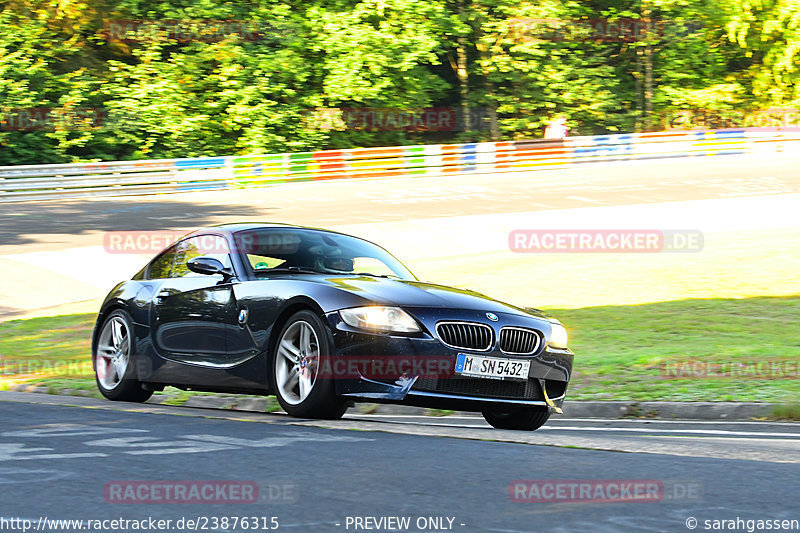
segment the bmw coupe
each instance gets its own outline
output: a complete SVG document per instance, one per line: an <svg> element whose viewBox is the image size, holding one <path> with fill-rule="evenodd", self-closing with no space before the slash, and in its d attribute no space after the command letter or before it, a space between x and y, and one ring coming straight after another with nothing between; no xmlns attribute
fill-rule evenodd
<svg viewBox="0 0 800 533"><path fill-rule="evenodd" d="M338 418L355 402L388 402L435 408L479 411L495 428L533 430L542 426L552 413L560 413L572 369L573 354L567 347L567 331L558 321L535 309L515 307L475 292L419 281L397 258L371 242L336 232L288 225L247 223L215 226L193 231L160 253L132 278L119 284L108 294L99 312L92 340L93 363L99 390L109 400L142 402L167 385L187 390L273 395L290 416L309 418Z"/></svg>

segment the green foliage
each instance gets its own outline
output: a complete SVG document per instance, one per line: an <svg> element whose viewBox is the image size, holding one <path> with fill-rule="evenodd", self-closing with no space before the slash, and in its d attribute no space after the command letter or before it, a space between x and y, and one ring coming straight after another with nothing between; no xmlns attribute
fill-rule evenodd
<svg viewBox="0 0 800 533"><path fill-rule="evenodd" d="M752 94L760 100L778 105L797 105L800 101L800 86L797 82L800 65L800 4L795 0L735 0L729 4L730 15L726 23L727 35L730 41L738 44L745 56L750 60L744 72L748 79Z"/></svg>
<svg viewBox="0 0 800 533"><path fill-rule="evenodd" d="M566 115L573 134L598 134L662 128L681 110L738 110L800 105L800 5L794 0L633 0L513 2L509 0L312 0L304 3L281 0L242 1L132 0L9 0L0 5L0 164L15 164L277 152L380 145L541 137L545 125L556 115ZM308 117L345 109L412 111L433 107L471 110L472 121L459 131L321 125ZM27 128L14 127L21 111L47 116ZM619 38L606 30L638 22L634 38ZM208 37L215 26L236 22L246 29ZM176 24L202 30L188 35L163 30Z"/></svg>

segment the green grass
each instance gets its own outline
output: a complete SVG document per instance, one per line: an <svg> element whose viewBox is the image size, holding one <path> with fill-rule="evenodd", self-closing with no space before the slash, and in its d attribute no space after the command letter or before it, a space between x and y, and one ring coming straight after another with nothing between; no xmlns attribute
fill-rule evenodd
<svg viewBox="0 0 800 533"><path fill-rule="evenodd" d="M678 377L665 375L665 365L698 361L729 365L757 361L770 362L784 360L796 366L800 361L800 296L733 299L694 299L647 304L546 310L566 325L570 333L570 346L576 354L574 376L567 395L569 399L704 401L761 401L788 404L784 418L798 417L796 404L800 396L800 375L768 376L689 375L681 370ZM3 358L3 374L0 387L19 382L40 383L49 387L96 391L89 359L90 338L94 315L85 314L0 322L0 354ZM167 389L174 402L183 403L193 394ZM31 369L41 368L42 373L19 377L19 370L28 368L28 361Z"/></svg>
<svg viewBox="0 0 800 533"><path fill-rule="evenodd" d="M784 420L800 421L800 403L790 403L781 405L775 407L772 418Z"/></svg>
<svg viewBox="0 0 800 533"><path fill-rule="evenodd" d="M456 411L444 409L437 409L431 408L426 411L426 416L439 417L448 416L453 415Z"/></svg>
<svg viewBox="0 0 800 533"><path fill-rule="evenodd" d="M102 397L97 387L93 375L88 376L70 377L51 377L47 378L35 377L26 383L33 384L31 385L46 387L51 394L57 394L61 391L67 389L78 391L76 394L98 398Z"/></svg>
<svg viewBox="0 0 800 533"><path fill-rule="evenodd" d="M61 316L8 321L0 323L0 358L3 377L32 373L46 373L61 376L91 375L90 343L95 317L93 313Z"/></svg>
<svg viewBox="0 0 800 533"><path fill-rule="evenodd" d="M664 375L665 364L695 361L728 365L756 361L769 362L783 360L794 369L800 360L800 297L790 297L764 297L740 299L697 299L628 306L608 306L577 309L547 309L548 313L560 319L570 331L570 347L575 353L575 371L568 395L573 399L708 401L759 401L782 402L800 398L800 375L770 378L761 373L757 376L718 376L682 371ZM670 369L686 369L673 364Z"/></svg>

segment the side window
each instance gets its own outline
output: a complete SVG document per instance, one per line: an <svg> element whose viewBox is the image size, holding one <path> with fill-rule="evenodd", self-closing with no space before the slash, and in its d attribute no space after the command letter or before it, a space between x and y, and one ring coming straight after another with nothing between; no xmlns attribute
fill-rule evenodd
<svg viewBox="0 0 800 533"><path fill-rule="evenodd" d="M170 277L177 249L177 246L172 246L153 261L150 265L147 271L147 279L162 279Z"/></svg>
<svg viewBox="0 0 800 533"><path fill-rule="evenodd" d="M179 245L171 277L185 277L204 276L188 269L187 262L194 258L203 256L214 258L220 261L226 269L232 268L228 246L224 237L213 235L203 235L190 238L182 241Z"/></svg>

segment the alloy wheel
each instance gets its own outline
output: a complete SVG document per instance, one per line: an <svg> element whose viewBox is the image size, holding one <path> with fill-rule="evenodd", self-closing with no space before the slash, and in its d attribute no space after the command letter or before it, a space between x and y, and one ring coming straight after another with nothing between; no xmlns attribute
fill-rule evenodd
<svg viewBox="0 0 800 533"><path fill-rule="evenodd" d="M127 323L120 316L115 316L106 323L100 335L98 342L96 366L97 379L101 386L107 390L112 390L118 386L124 378L130 359L130 334Z"/></svg>
<svg viewBox="0 0 800 533"><path fill-rule="evenodd" d="M313 327L306 321L297 321L287 328L279 342L277 352L275 372L276 383L283 401L291 405L297 405L303 402L310 394L316 382L320 358L319 341Z"/></svg>

